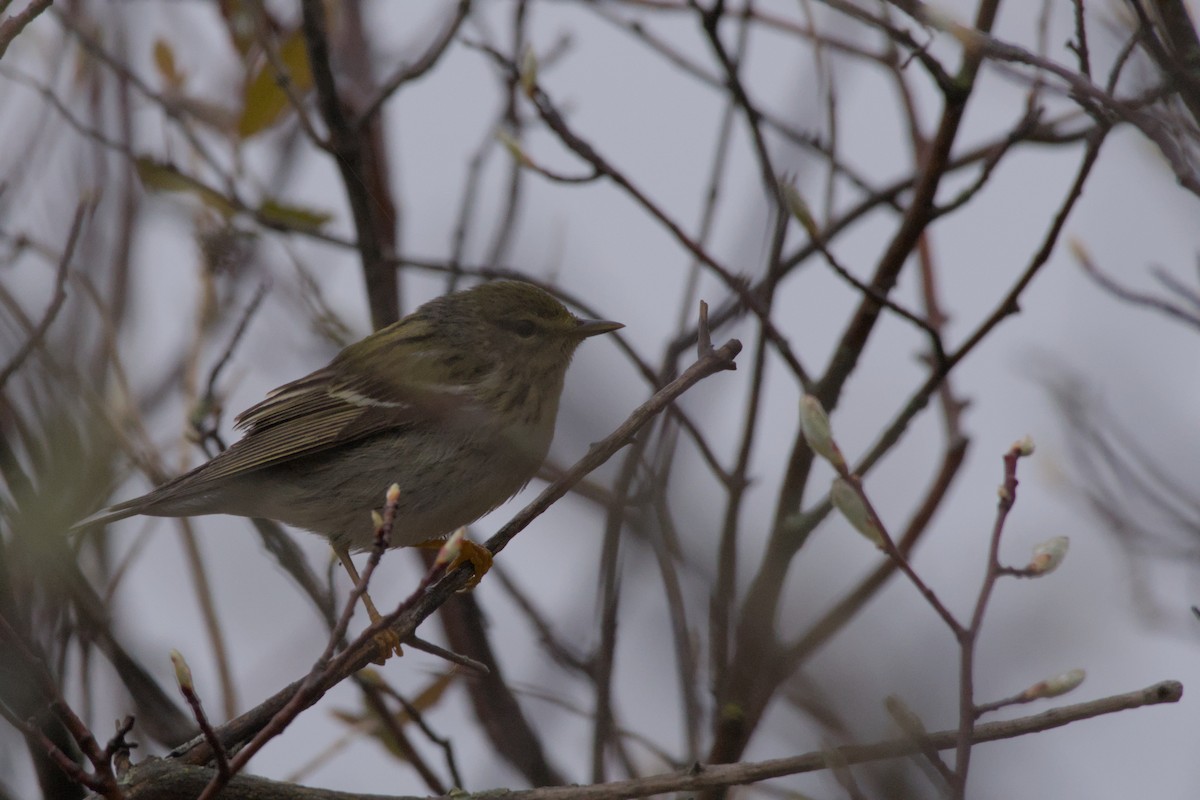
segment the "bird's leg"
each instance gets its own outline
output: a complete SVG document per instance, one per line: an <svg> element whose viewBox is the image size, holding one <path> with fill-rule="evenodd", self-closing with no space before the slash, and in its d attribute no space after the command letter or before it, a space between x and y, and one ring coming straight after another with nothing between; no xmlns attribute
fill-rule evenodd
<svg viewBox="0 0 1200 800"><path fill-rule="evenodd" d="M347 548L343 546L335 546L334 550L355 586L363 589L361 597L365 608L372 624L377 622L382 618L362 582L360 575L351 558ZM385 662L392 652L397 656L403 656L399 635L393 630L385 629L375 635L375 640L379 649L383 654L372 663L382 666Z"/></svg>
<svg viewBox="0 0 1200 800"><path fill-rule="evenodd" d="M461 541L459 552L447 566L444 572L449 573L466 563L471 563L474 573L461 591L468 591L478 585L482 578L491 568L493 561L493 554L485 547L471 541L464 536ZM428 549L440 550L446 543L446 539L430 539L417 543L412 546Z"/></svg>

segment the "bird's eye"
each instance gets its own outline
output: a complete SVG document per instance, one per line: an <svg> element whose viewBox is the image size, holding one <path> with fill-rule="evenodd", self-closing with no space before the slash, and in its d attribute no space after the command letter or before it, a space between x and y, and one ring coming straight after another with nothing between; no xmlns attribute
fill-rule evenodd
<svg viewBox="0 0 1200 800"><path fill-rule="evenodd" d="M537 327L532 320L525 319L513 321L506 325L509 329L521 338L530 338L536 333Z"/></svg>

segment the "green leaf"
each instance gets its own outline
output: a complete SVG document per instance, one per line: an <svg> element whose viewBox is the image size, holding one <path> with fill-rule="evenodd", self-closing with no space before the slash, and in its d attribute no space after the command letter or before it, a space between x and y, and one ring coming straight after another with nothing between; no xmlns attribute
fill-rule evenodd
<svg viewBox="0 0 1200 800"><path fill-rule="evenodd" d="M331 213L315 209L282 203L272 198L267 198L262 202L257 211L260 218L269 223L274 223L290 229L313 230L321 227L334 217Z"/></svg>
<svg viewBox="0 0 1200 800"><path fill-rule="evenodd" d="M295 30L285 38L279 50L279 57L287 73L279 76L269 60L264 60L246 87L242 115L238 122L237 133L243 140L269 128L279 122L291 108L287 94L280 82L285 80L290 82L298 96L303 97L312 87L313 81L302 31Z"/></svg>
<svg viewBox="0 0 1200 800"><path fill-rule="evenodd" d="M153 59L157 70L163 81L164 85L172 89L177 89L183 86L185 75L178 69L173 50L168 42L164 39L158 37L153 44Z"/></svg>
<svg viewBox="0 0 1200 800"><path fill-rule="evenodd" d="M170 163L156 161L148 157L138 157L135 162L135 168L140 180L148 190L162 192L181 192L194 195L206 205L227 217L232 216L237 210L234 204L217 190L210 187L199 180L182 172Z"/></svg>

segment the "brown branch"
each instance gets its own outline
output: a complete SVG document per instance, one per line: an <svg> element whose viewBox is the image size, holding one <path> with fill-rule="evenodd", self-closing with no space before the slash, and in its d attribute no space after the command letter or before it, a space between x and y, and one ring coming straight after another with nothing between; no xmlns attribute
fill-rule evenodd
<svg viewBox="0 0 1200 800"><path fill-rule="evenodd" d="M1138 17L1143 29L1151 29L1154 35L1142 37L1148 46L1149 53L1162 72L1170 81L1196 122L1200 124L1200 82L1196 74L1196 66L1200 56L1200 40L1187 4L1181 0L1157 0L1146 8L1141 0L1128 0Z"/></svg>
<svg viewBox="0 0 1200 800"><path fill-rule="evenodd" d="M111 762L115 753L129 750L123 736L132 728L132 718L127 718L125 723L118 723L117 734L104 749L100 747L92 731L65 700L41 653L15 629L7 619L0 615L0 644L21 663L24 675L28 680L34 703L39 703L51 713L63 727L93 769L89 774L68 755L36 723L33 715L28 719L17 718L5 704L0 704L5 719L30 740L39 743L52 761L58 765L70 779L111 800L123 800Z"/></svg>
<svg viewBox="0 0 1200 800"><path fill-rule="evenodd" d="M409 720L413 722L430 741L442 750L453 786L461 788L465 785L459 772L452 742L448 737L437 734L430 724L425 718L419 707L390 686L383 684L380 688L381 693L394 699L400 704ZM447 674L447 680L453 677L453 670ZM396 715L389 715L387 719L394 719ZM412 644L414 637L405 644ZM435 685L442 680L435 678Z"/></svg>
<svg viewBox="0 0 1200 800"><path fill-rule="evenodd" d="M1183 147L1168 121L1139 107L1139 103L1115 97L1109 91L1093 83L1087 76L1016 46L999 40L983 32L951 24L950 30L968 44L970 49L998 62L1008 62L1027 65L1061 79L1071 97L1090 113L1131 124L1157 147L1172 169L1179 184L1194 194L1200 195L1200 176L1187 149Z"/></svg>
<svg viewBox="0 0 1200 800"><path fill-rule="evenodd" d="M204 710L202 700L196 691L192 674L190 668L181 654L175 650L171 650L171 657L176 673L177 684L192 711L195 720L206 742L213 748L218 777L226 782L231 776L228 754L217 737Z"/></svg>
<svg viewBox="0 0 1200 800"><path fill-rule="evenodd" d="M803 755L760 762L726 765L708 765L668 774L589 787L558 787L523 791L485 792L472 795L475 800L610 800L621 798L641 797L668 792L686 792L715 787L740 785L788 775L820 771L830 767L831 751L817 751ZM1182 697L1183 685L1175 681L1165 681L1141 690L1050 710L1037 715L977 726L972 743L997 741L1056 728L1082 720L1144 706L1178 702ZM904 738L863 745L849 745L832 749L833 759L843 764L855 764L894 758L920 752L922 746ZM923 745L943 750L954 747L957 731L947 730L929 734Z"/></svg>
<svg viewBox="0 0 1200 800"><path fill-rule="evenodd" d="M323 150L328 150L329 144L319 136L312 124L305 106L304 99L298 90L290 71L283 59L272 31L275 27L269 19L263 0L254 0L249 6L248 11L253 18L254 34L261 50L274 74L274 81L284 93L301 129L312 144Z"/></svg>
<svg viewBox="0 0 1200 800"><path fill-rule="evenodd" d="M32 0L28 6L20 12L0 19L0 58L2 58L11 42L38 16L49 8L54 0Z"/></svg>
<svg viewBox="0 0 1200 800"><path fill-rule="evenodd" d="M897 570L897 564L889 559L852 589L816 622L789 649L786 657L790 663L797 665L827 642L872 598ZM967 449L967 441L961 438L949 448L945 454L940 468L922 502L903 533L896 541L897 550L907 557L941 505L962 465Z"/></svg>
<svg viewBox="0 0 1200 800"><path fill-rule="evenodd" d="M423 53L413 63L401 65L384 83L375 96L367 104L357 120L360 128L371 122L385 103L401 86L422 76L436 64L455 37L470 12L471 0L459 0L456 9L442 30Z"/></svg>
<svg viewBox="0 0 1200 800"><path fill-rule="evenodd" d="M1200 313L1176 303L1128 288L1100 269L1081 245L1072 248L1074 255L1087 275L1108 292L1126 303L1153 309L1168 317L1185 323L1200 331Z"/></svg>
<svg viewBox="0 0 1200 800"><path fill-rule="evenodd" d="M501 588L509 597L537 634L539 643L546 654L566 670L573 671L584 677L589 676L592 668L589 662L558 637L551 624L543 615L530 598L501 565L495 563L489 574L498 581Z"/></svg>
<svg viewBox="0 0 1200 800"><path fill-rule="evenodd" d="M605 781L608 747L616 742L616 725L613 692L620 602L622 598L619 559L621 536L637 474L650 440L650 436L640 436L625 454L612 490L614 499L607 509L598 570L599 642L592 664L591 676L595 695L591 749L591 781L598 784Z"/></svg>
<svg viewBox="0 0 1200 800"><path fill-rule="evenodd" d="M41 96L71 128L85 138L123 156L134 172L146 166L178 179L190 187L189 191L205 199L207 203L243 214L265 229L312 238L341 248L358 249L358 244L353 240L325 232L317 226L287 219L264 209L263 205L251 203L240 195L233 179L222 175L224 189L217 188L198 176L191 174L169 161L159 161L135 152L126 140L113 139L100 130L79 119L66 104L47 86L19 71L0 64L0 76L27 87ZM137 85L144 94L149 90L143 85L135 83L136 78L126 70L113 68L123 86ZM220 175L219 167L214 162L209 165L212 171ZM165 103L157 95L149 94L150 99L160 103Z"/></svg>
<svg viewBox="0 0 1200 800"><path fill-rule="evenodd" d="M892 695L885 698L884 705L891 718L901 730L918 748L923 760L917 763L922 766L927 766L926 771L937 777L934 783L944 787L952 787L955 783L953 772L941 757L937 750L928 741L928 732L919 716L909 708L899 697Z"/></svg>
<svg viewBox="0 0 1200 800"><path fill-rule="evenodd" d="M636 21L623 20L607 10L607 5L587 4L585 8L643 44L653 53L663 58L670 67L677 68L703 85L716 90L725 90L721 77L709 72L667 41L655 35L652 30ZM875 193L865 178L850 165L838 162L829 146L814 135L796 128L792 123L764 108L759 108L759 117L763 125L789 142L822 155L830 162L831 171L834 175L845 178L854 186L867 193ZM823 34L822 45L870 60L880 60L876 56L846 43L838 42L827 34ZM732 116L729 112L737 106L729 101L720 124L719 140L726 141L731 127ZM893 199L889 199L889 204L899 211L901 206ZM733 14L745 20L750 17L735 10ZM808 29L798 32L807 37L814 36ZM675 10L692 12L682 4ZM703 241L707 238L702 232L699 239Z"/></svg>
<svg viewBox="0 0 1200 800"><path fill-rule="evenodd" d="M33 329L17 352L0 371L0 390L19 368L32 351L39 345L57 316L66 297L65 283L86 212L90 204L85 201L77 204L75 214L69 231L66 245L59 260L55 280L55 286L51 301L41 319Z"/></svg>
<svg viewBox="0 0 1200 800"><path fill-rule="evenodd" d="M854 469L859 474L864 476L898 439L913 417L923 408L953 367L959 363L1006 317L1015 312L1020 295L1048 258L1095 162L1106 131L1099 131L1089 144L1074 182L1059 212L1043 240L1042 246L1007 295L997 305L995 309L951 356L944 370L935 370ZM803 659L827 641L894 571L896 567L889 560L853 590L793 645L788 658ZM896 546L906 555L914 542L910 538L926 525L948 487L948 482L957 471L965 454L966 440L961 440L949 451L941 473L922 508ZM805 515L813 525L825 516L829 507L827 503Z"/></svg>
<svg viewBox="0 0 1200 800"><path fill-rule="evenodd" d="M1004 479L999 492L998 506L989 542L986 572L980 587L969 625L956 631L960 651L959 688L959 725L955 764L955 779L952 796L960 799L965 797L974 726L979 715L974 700L974 666L976 646L987 606L1000 573L999 546L1006 521L1016 501L1018 483L1017 466L1019 459L1031 452L1023 449L1022 443L1016 443L1003 456Z"/></svg>
<svg viewBox="0 0 1200 800"><path fill-rule="evenodd" d="M321 0L302 0L303 29L319 105L329 133L329 146L341 175L354 221L373 327L378 330L399 318L398 280L387 259L383 243L392 239L391 232L384 230L385 219L390 219L383 206L391 207L389 198L372 196L371 189L383 184L368 173L368 152L371 147L368 135L359 131L344 107L335 82L331 62L324 6Z"/></svg>
<svg viewBox="0 0 1200 800"><path fill-rule="evenodd" d="M504 789L461 795L472 800L617 800L741 785L792 775L823 771L833 762L848 765L886 760L918 754L928 749L945 750L954 747L958 731L948 730L930 733L920 743L909 736L862 745L850 745L767 761L722 765L697 765L685 770L599 785L550 787L518 791ZM1141 707L1178 702L1184 693L1182 683L1167 680L1137 691L1052 709L1036 715L976 726L972 739L973 744L999 741L1062 727L1080 721ZM132 769L126 776L127 800L172 800L179 797L193 797L211 778L215 771L164 759L153 759ZM240 775L226 787L221 800L389 800L385 797L312 789Z"/></svg>
<svg viewBox="0 0 1200 800"><path fill-rule="evenodd" d="M511 16L510 50L514 58L522 58L522 69L533 74L524 75L515 69L507 71L501 92L502 106L498 136L506 139L519 152L525 124L519 111L520 99L526 88L526 80L536 78L533 53L528 43L529 1L512 3ZM509 162L499 207L494 211L493 232L490 243L484 251L484 263L496 263L502 260L512 244L526 184L525 158L515 158ZM530 63L524 63L528 56Z"/></svg>
<svg viewBox="0 0 1200 800"><path fill-rule="evenodd" d="M395 748L401 760L410 764L424 782L429 791L434 795L445 795L449 790L423 756L414 746L396 716L387 705L385 698L381 691L366 691L363 696L371 715L375 717L383 739L388 740Z"/></svg>

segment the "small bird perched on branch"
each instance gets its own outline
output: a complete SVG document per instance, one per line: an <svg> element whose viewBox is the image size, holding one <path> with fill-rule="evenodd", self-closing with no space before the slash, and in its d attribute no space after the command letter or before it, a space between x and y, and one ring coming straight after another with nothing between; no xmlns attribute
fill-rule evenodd
<svg viewBox="0 0 1200 800"><path fill-rule="evenodd" d="M225 514L272 519L326 536L358 582L347 552L371 547L375 535L370 511L380 509L387 489L393 482L401 488L390 545L411 546L438 539L486 514L523 488L542 464L552 439L565 373L576 348L585 338L621 329L621 323L577 318L545 290L520 281L496 281L434 299L401 320L344 349L325 368L280 387L235 419L244 437L212 460L140 497L107 508L73 526L77 530L141 514L166 517Z"/></svg>

